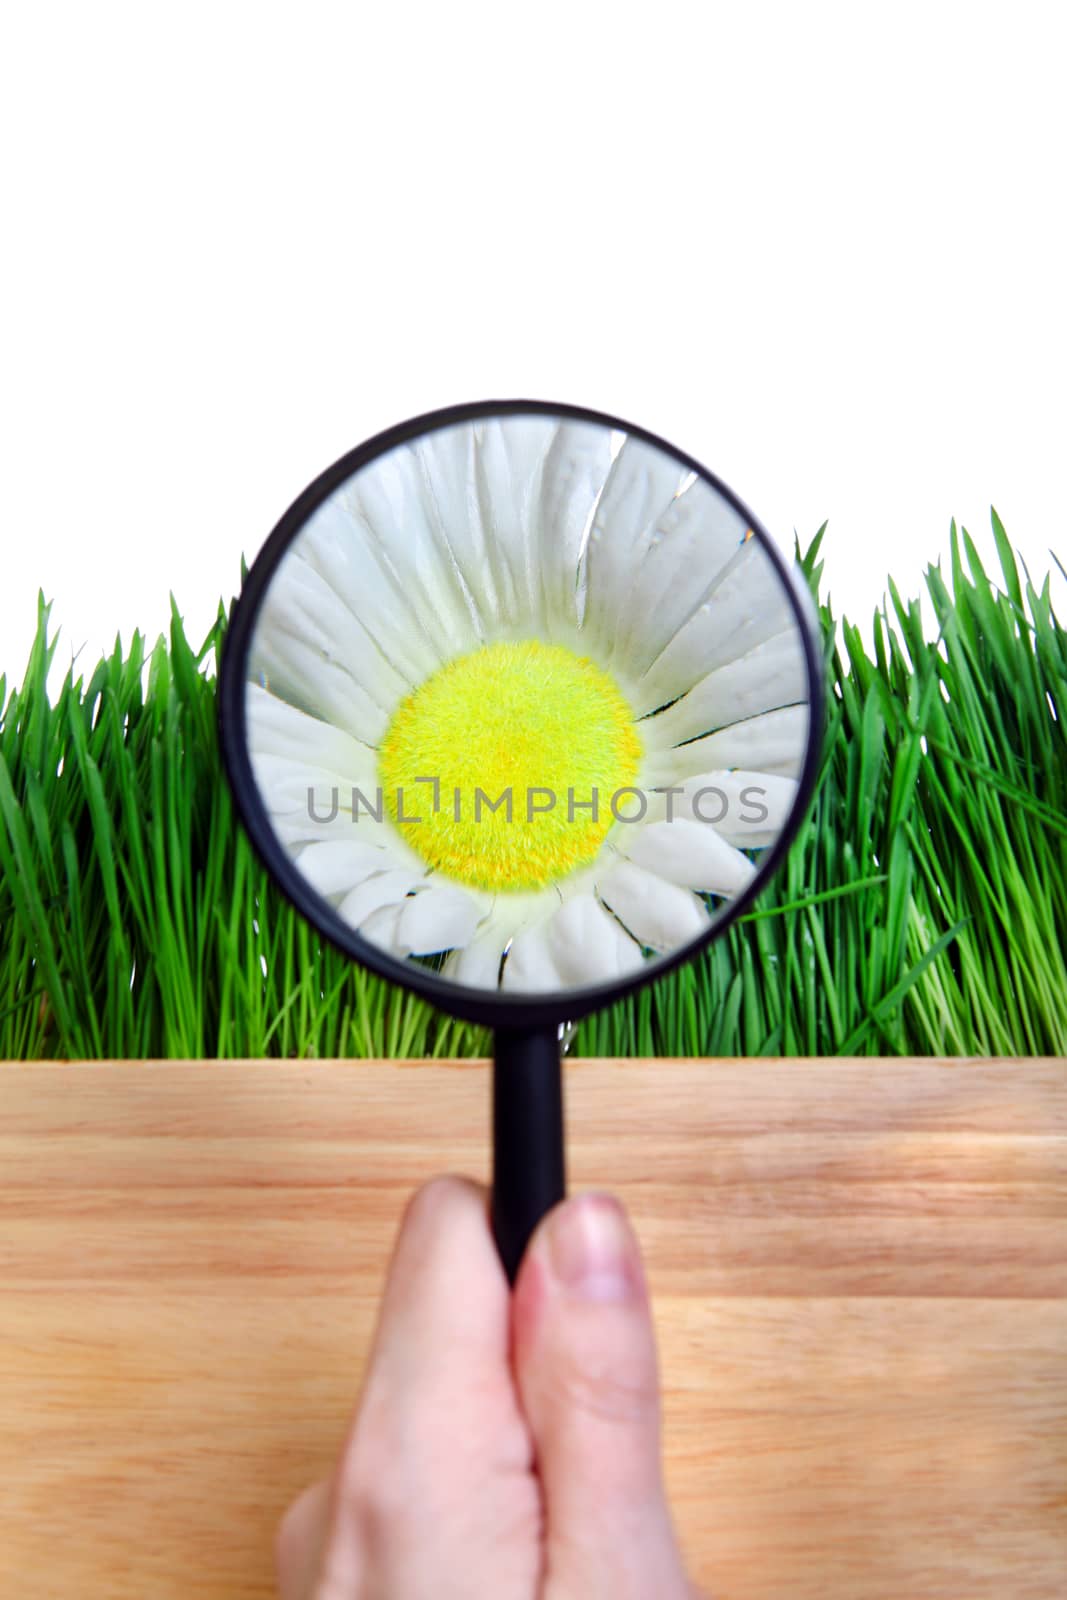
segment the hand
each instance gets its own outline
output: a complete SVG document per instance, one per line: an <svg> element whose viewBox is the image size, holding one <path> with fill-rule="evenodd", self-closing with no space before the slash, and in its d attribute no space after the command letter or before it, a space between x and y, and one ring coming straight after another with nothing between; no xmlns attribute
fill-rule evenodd
<svg viewBox="0 0 1067 1600"><path fill-rule="evenodd" d="M661 1475L658 1377L652 1321L637 1244L620 1205L607 1196L586 1195L563 1202L541 1223L527 1251L511 1294L490 1233L486 1191L469 1181L439 1178L418 1192L409 1206L395 1247L360 1402L334 1475L296 1500L278 1529L277 1558L281 1600L651 1600L694 1600L676 1543Z"/></svg>

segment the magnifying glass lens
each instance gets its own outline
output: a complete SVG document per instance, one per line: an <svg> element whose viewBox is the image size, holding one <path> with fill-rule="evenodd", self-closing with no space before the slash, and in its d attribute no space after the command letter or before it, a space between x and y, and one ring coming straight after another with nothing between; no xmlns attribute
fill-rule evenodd
<svg viewBox="0 0 1067 1600"><path fill-rule="evenodd" d="M605 422L565 414L504 412L432 427L364 461L320 498L294 533L263 589L246 658L245 735L259 806L294 875L330 918L387 958L505 1002L628 983L655 963L706 940L725 911L756 889L763 868L795 818L812 743L812 620L782 558L729 491L660 442Z"/></svg>

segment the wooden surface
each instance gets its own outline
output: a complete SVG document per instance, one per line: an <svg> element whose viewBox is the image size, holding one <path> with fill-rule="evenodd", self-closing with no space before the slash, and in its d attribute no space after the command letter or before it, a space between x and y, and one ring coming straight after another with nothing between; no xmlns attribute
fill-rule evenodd
<svg viewBox="0 0 1067 1600"><path fill-rule="evenodd" d="M567 1068L571 1186L612 1188L628 1203L645 1250L660 1337L668 1479L692 1572L721 1600L1063 1600L1067 1580L1067 1062L578 1063ZM484 1066L276 1063L10 1065L0 1072L0 1595L26 1600L241 1600L273 1594L269 1553L275 1519L294 1491L328 1468L357 1387L394 1228L409 1190L440 1170L487 1176L488 1075Z"/></svg>

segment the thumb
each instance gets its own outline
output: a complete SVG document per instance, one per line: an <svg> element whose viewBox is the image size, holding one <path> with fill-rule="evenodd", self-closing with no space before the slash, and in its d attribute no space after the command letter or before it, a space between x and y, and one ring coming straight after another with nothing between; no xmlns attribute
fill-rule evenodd
<svg viewBox="0 0 1067 1600"><path fill-rule="evenodd" d="M609 1595L615 1600L654 1594L664 1600L690 1596L665 1497L660 1460L660 1401L654 1331L638 1246L622 1208L611 1196L590 1194L562 1202L539 1226L524 1257L514 1291L512 1311L516 1384L535 1448L545 1507L546 1590L563 1597Z"/></svg>

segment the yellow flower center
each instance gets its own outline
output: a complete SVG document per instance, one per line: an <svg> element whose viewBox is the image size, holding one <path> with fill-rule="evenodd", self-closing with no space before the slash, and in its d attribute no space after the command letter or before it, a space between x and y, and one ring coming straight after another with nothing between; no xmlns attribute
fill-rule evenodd
<svg viewBox="0 0 1067 1600"><path fill-rule="evenodd" d="M562 646L531 640L490 644L443 666L400 704L379 751L379 773L386 810L412 847L432 866L453 879L487 890L528 889L542 886L593 860L613 822L615 796L635 783L642 748L631 710L613 679L591 661ZM632 813L634 801L623 794L616 802L620 813Z"/></svg>

